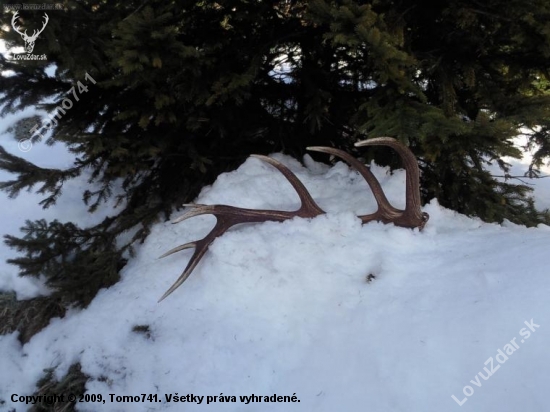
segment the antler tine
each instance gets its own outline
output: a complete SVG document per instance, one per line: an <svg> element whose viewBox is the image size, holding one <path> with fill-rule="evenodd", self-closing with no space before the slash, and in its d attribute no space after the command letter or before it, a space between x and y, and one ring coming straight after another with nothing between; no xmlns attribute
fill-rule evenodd
<svg viewBox="0 0 550 412"><path fill-rule="evenodd" d="M196 242L190 242L184 245L177 247L166 253L162 257L167 256L180 250L195 247L195 250L185 269L176 281L163 295L158 301L159 303L166 298L185 282L206 252L208 250L208 246L213 242L218 235L214 236L209 236L219 227L217 223L212 232L207 236L201 240Z"/></svg>
<svg viewBox="0 0 550 412"><path fill-rule="evenodd" d="M327 147L316 147L307 147L307 150L325 153L333 155L342 159L349 164L361 174L368 184L374 196L378 206L377 212L367 215L359 216L364 223L374 220L390 221L399 215L402 212L391 205L386 197L380 184L369 168L361 162L347 153L338 149Z"/></svg>
<svg viewBox="0 0 550 412"><path fill-rule="evenodd" d="M191 248L196 247L196 242L189 242L182 245L176 247L172 249L158 257L158 259L161 259L179 251Z"/></svg>
<svg viewBox="0 0 550 412"><path fill-rule="evenodd" d="M213 214L216 218L216 223L214 227L203 239L193 242L189 242L174 248L160 256L159 258L165 257L182 250L192 248L196 248L185 269L176 281L164 294L158 302L162 301L180 286L190 275L208 249L209 245L219 236L224 233L231 227L240 223L253 222L254 218L250 216L245 212L262 212L246 209L241 209L223 205L214 205L210 206L204 205L197 205L200 209L193 216L209 213ZM186 214L181 218L187 218L192 216ZM239 215L240 210L243 214ZM193 213L193 210L188 213Z"/></svg>
<svg viewBox="0 0 550 412"><path fill-rule="evenodd" d="M21 35L21 36L26 35L26 29L24 34L19 29L19 27L16 27L16 20L17 20L19 16L18 11L17 12L16 11L12 17L12 26L17 33Z"/></svg>
<svg viewBox="0 0 550 412"><path fill-rule="evenodd" d="M45 12L43 17L45 20L41 29L39 30L37 30L37 32L36 36L44 31L44 30L46 26L49 21L49 17L48 16Z"/></svg>
<svg viewBox="0 0 550 412"><path fill-rule="evenodd" d="M176 281L165 293L158 302L163 300L179 287L190 275L208 249L209 245L219 236L236 224L245 223L255 223L267 221L282 221L297 217L314 217L324 212L315 202L305 187L287 167L274 159L260 155L251 156L269 163L282 173L296 191L301 201L301 207L296 211L287 211L265 210L247 209L224 205L210 205L188 204L192 209L176 219L171 223L177 223L194 216L206 214L213 214L216 218L216 223L214 227L203 239L178 246L163 254L160 259L182 250L195 247L195 250L184 271Z"/></svg>
<svg viewBox="0 0 550 412"><path fill-rule="evenodd" d="M44 30L46 26L49 21L49 17L48 16L45 12L43 18L45 18L45 20L41 29L35 29L33 30L33 34L34 35L30 36L30 39L36 40L36 39L40 33L41 34Z"/></svg>
<svg viewBox="0 0 550 412"><path fill-rule="evenodd" d="M212 213L213 209L214 211L213 206L209 205L195 204L184 204L183 206L191 207L195 209L188 211L182 215L172 221L171 223L175 224L192 217L205 214Z"/></svg>
<svg viewBox="0 0 550 412"><path fill-rule="evenodd" d="M416 227L423 228L429 218L429 214L421 212L420 190L419 177L420 173L416 159L409 148L394 138L388 137L380 137L361 141L354 144L358 147L380 145L391 147L398 153L402 160L406 173L406 207L402 217L396 224L397 225L408 227Z"/></svg>
<svg viewBox="0 0 550 412"><path fill-rule="evenodd" d="M325 213L315 202L301 181L296 176L293 172L292 172L284 165L278 161L270 157L261 155L250 155L253 157L262 160L271 165L281 172L293 187L297 193L301 201L301 207L297 212L297 216L302 217L313 217L311 213L316 213L314 216Z"/></svg>

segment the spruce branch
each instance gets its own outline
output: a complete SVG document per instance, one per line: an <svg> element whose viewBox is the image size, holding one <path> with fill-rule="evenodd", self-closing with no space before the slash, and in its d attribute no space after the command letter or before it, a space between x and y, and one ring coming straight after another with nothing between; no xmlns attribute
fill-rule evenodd
<svg viewBox="0 0 550 412"><path fill-rule="evenodd" d="M47 208L55 203L61 193L62 187L65 181L72 179L80 175L82 166L73 167L65 170L42 168L20 157L13 155L0 146L0 169L17 175L17 178L13 180L0 182L0 190L7 192L10 198L14 198L18 196L21 190L25 189L29 191L36 185L43 184L36 192L42 194L50 194L40 202L43 208Z"/></svg>
<svg viewBox="0 0 550 412"><path fill-rule="evenodd" d="M26 234L21 238L10 235L4 235L4 242L24 255L7 261L18 266L22 276L44 277L46 283L62 301L66 305L76 304L85 307L93 298L99 289L110 286L118 280L118 275L123 259L122 255L123 251L118 248L115 241L116 237L104 228L104 224L100 224L91 228L83 229L72 223L62 223L56 220L49 223L42 219L35 221L28 221L21 230Z"/></svg>

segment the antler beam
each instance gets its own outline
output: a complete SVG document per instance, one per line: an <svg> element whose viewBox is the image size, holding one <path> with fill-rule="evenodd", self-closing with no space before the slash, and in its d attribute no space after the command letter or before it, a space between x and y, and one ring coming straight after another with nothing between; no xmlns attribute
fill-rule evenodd
<svg viewBox="0 0 550 412"><path fill-rule="evenodd" d="M392 206L387 199L379 183L368 167L351 156L347 153L337 149L325 147L308 147L308 150L331 154L344 160L360 173L367 182L371 189L377 203L378 209L375 213L358 217L365 223L375 220L385 223L393 223L397 226L409 228L423 228L429 218L429 214L421 212L421 208L419 182L419 169L416 159L411 151L404 145L395 139L388 137L381 137L372 139L360 141L355 144L356 147L371 146L387 146L393 148L400 156L403 162L406 173L406 206L405 210L400 210Z"/></svg>
<svg viewBox="0 0 550 412"><path fill-rule="evenodd" d="M210 244L219 236L235 225L243 223L255 223L269 221L276 221L281 222L296 217L311 218L325 213L315 202L305 187L291 171L281 163L269 157L260 155L251 156L269 163L280 171L295 189L301 201L301 206L297 211L260 210L241 208L224 205L207 205L189 204L183 205L194 208L171 223L177 223L195 216L207 214L213 214L216 218L216 224L209 234L201 240L184 244L172 249L161 256L162 258L182 250L194 247L195 250L186 268L177 280L161 298L159 302L168 296L184 282L189 276L206 252Z"/></svg>
<svg viewBox="0 0 550 412"><path fill-rule="evenodd" d="M26 29L24 33L20 31L20 27L17 26L17 20L19 16L18 12L17 12L13 14L11 22L15 32L16 32L22 36L26 36Z"/></svg>
<svg viewBox="0 0 550 412"><path fill-rule="evenodd" d="M159 257L162 258L185 249L196 248L184 271L177 280L165 293L158 302L163 300L179 287L190 275L208 249L210 244L234 225L245 223L256 223L268 221L276 221L281 222L295 217L312 218L325 213L315 202L305 187L287 167L274 159L260 155L251 156L269 163L281 172L297 192L301 202L300 208L295 211L261 210L241 208L224 205L208 205L188 204L192 209L172 222L177 223L198 215L211 214L216 217L216 223L214 227L203 239L177 246ZM337 149L325 147L309 147L308 150L331 154L340 158L348 163L361 174L371 188L379 209L374 213L367 215L359 216L363 223L376 220L385 223L393 222L397 226L422 229L428 220L429 215L420 211L419 170L415 157L408 148L393 138L383 137L357 142L356 147L378 145L390 146L399 154L403 161L406 172L406 207L403 211L392 206L387 199L379 183L368 167L345 152Z"/></svg>

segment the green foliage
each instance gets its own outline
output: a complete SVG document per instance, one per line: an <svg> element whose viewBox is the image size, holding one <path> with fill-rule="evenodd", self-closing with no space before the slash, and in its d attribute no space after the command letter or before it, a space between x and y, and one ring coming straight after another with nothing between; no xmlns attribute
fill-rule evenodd
<svg viewBox="0 0 550 412"><path fill-rule="evenodd" d="M111 285L133 242L145 239L152 224L162 216L167 217L175 206L189 201L221 172L233 169L252 153L286 152L299 157L308 145L327 145L353 152L353 143L359 138L389 135L408 143L420 160L424 201L436 197L442 205L490 221L508 220L529 225L548 221L546 215L535 210L527 187L498 182L485 170L488 163L495 162L507 173L506 156L520 157L511 142L520 132L529 134L529 144L537 150L531 172L533 176L550 155L550 4L546 1L463 0L429 3L412 0L380 1L331 0L255 2L246 0L192 1L159 0L121 2L117 1L64 1L65 10L49 12L50 22L35 45L35 54L47 54L48 62L56 65L55 77L46 76L43 62L0 59L0 71L13 71L12 77L0 77L0 102L5 113L36 104L53 111L80 81L89 89L55 123L48 143L63 142L77 155L74 165L64 170L43 169L0 149L0 169L13 173L17 178L0 186L10 197L35 186L44 196L43 207L54 205L65 182L91 169L93 189L84 189L83 198L93 212L112 196L114 184L122 186L119 213L92 229L71 224L28 222L23 240L8 236L7 242L25 254L14 261L25 275L44 275L62 303L87 304L99 288ZM399 166L394 153L380 149L369 149L364 155L386 165ZM20 36L9 29L0 33L9 46L21 45ZM40 19L40 12L21 11L25 25ZM122 247L116 239L131 229L135 233ZM3 13L1 24L9 28L11 13ZM55 102L44 103L47 96Z"/></svg>
<svg viewBox="0 0 550 412"><path fill-rule="evenodd" d="M23 256L7 261L20 267L20 275L37 277L43 275L46 279L46 285L52 288L54 292L52 299L58 296L61 303L68 305L75 303L84 306L89 304L99 289L110 286L118 281L119 277L118 273L124 262L122 255L124 249L118 248L115 242L115 236L103 227L99 226L84 230L72 223L62 224L56 220L48 223L44 220L38 220L33 222L28 220L22 230L25 234L23 238L19 238L9 235L5 235L6 243L20 252L25 252Z"/></svg>
<svg viewBox="0 0 550 412"><path fill-rule="evenodd" d="M8 193L9 197L14 198L24 189L31 191L36 184L43 184L36 192L40 194L49 194L40 203L45 209L55 203L60 194L64 182L79 175L80 171L77 167L64 170L48 169L39 167L21 158L7 152L4 148L0 146L0 169L10 172L18 176L15 180L0 182L0 189Z"/></svg>

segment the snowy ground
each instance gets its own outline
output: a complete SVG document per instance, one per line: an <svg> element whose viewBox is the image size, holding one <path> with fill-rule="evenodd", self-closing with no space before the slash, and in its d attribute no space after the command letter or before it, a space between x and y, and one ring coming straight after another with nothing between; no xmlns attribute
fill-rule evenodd
<svg viewBox="0 0 550 412"><path fill-rule="evenodd" d="M444 209L434 201L424 207L431 217L423 233L374 222L363 226L354 214L372 211L375 205L364 181L341 162L330 168L306 159L307 168L287 156L275 155L294 171L328 214L312 219L239 226L218 239L186 283L160 304L156 301L178 277L192 253L188 250L157 261L157 257L174 246L202 237L212 225L213 217L197 217L176 225L160 223L124 269L121 282L101 292L85 311L70 311L64 319L57 319L22 347L15 334L0 336L0 410L28 410L18 397L32 394L45 368L57 367L57 377L63 376L71 364L79 361L88 376L87 394L100 394L105 403L79 403L78 411L374 411L378 412L475 411L547 411L550 328L548 256L549 226L530 229L510 224L487 224ZM196 202L291 210L299 203L291 187L273 167L249 158L237 171L220 176L213 186L204 189ZM84 178L68 185L58 206L44 212L36 204L40 197L25 193L15 200L2 199L3 213L1 232L15 234L26 218L73 220L87 226L99 218L87 215L80 198ZM27 159L63 167L71 158L63 148L36 145L27 153L17 152L17 142L0 126L0 144ZM20 299L47 292L39 283L16 277L16 268L0 262L0 290L16 290ZM404 203L404 171L389 175L384 168L372 167L390 199L400 208ZM550 207L550 180L537 180L536 197L540 207ZM158 402L120 403L110 396L157 395ZM265 402L265 397L277 394L297 402ZM137 325L149 325L150 337L131 331ZM168 395L195 399L185 404L165 400ZM0 261L15 254L1 245ZM262 395L262 404L244 397ZM515 162L516 172L526 169L522 162Z"/></svg>

